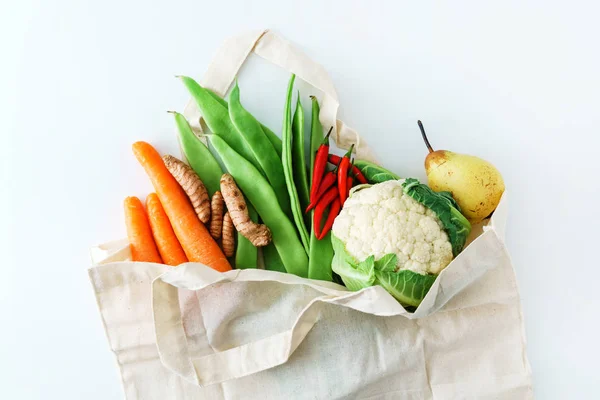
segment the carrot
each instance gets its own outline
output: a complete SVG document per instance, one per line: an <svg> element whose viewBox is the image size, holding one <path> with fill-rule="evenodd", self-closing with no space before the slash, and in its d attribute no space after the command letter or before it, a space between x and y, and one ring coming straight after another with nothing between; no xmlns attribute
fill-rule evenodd
<svg viewBox="0 0 600 400"><path fill-rule="evenodd" d="M133 152L151 180L160 201L172 225L174 232L182 247L189 261L202 263L220 272L231 270L231 266L220 248L206 228L198 218L186 194L176 180L169 172L158 152L148 143L140 141L133 144Z"/></svg>
<svg viewBox="0 0 600 400"><path fill-rule="evenodd" d="M134 261L162 263L162 261L153 238L151 228L142 204L138 197L127 197L124 201L125 220L127 229L127 233L130 244L132 259Z"/></svg>
<svg viewBox="0 0 600 400"><path fill-rule="evenodd" d="M175 266L189 261L188 260L175 234L168 218L156 193L150 193L146 199L146 207L151 228L154 239L163 262L168 265Z"/></svg>

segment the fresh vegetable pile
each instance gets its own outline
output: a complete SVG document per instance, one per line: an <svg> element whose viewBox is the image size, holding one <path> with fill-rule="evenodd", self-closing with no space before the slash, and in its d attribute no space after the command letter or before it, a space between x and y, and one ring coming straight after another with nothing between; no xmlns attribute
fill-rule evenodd
<svg viewBox="0 0 600 400"><path fill-rule="evenodd" d="M477 158L444 151L433 152L420 122L423 137L430 151L426 164L430 185L444 190L435 191L413 178L404 179L389 170L367 161L352 159L353 146L342 156L330 153L329 139L333 126L325 136L319 118L319 102L311 95L311 126L307 143L304 127L304 112L299 95L293 111L292 101L295 76L291 75L286 94L281 139L242 106L240 89L236 82L227 102L189 77L179 77L196 102L211 133L198 138L182 114L173 112L186 163L170 155L161 156L149 143L134 142L133 152L151 180L156 192L147 196L145 211L138 197L125 198L125 218L133 260L168 264L174 266L187 262L199 262L221 272L233 269L262 268L320 280L337 281L352 291L379 284L406 306L418 306L439 274L462 251L472 226L461 212L461 198L469 203L479 202L482 210L494 210L504 187L500 176L491 164ZM468 187L478 184L478 164L488 173L479 188ZM436 173L444 165L445 176ZM477 215L478 210L469 210L470 215ZM310 151L305 154L306 143Z"/></svg>

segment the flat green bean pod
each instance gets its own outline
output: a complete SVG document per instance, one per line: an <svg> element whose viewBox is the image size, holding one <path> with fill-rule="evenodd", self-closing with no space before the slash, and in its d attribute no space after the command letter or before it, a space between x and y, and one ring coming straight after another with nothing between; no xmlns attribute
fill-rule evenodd
<svg viewBox="0 0 600 400"><path fill-rule="evenodd" d="M290 200L286 186L286 182L284 174L282 162L272 145L264 133L260 124L248 111L244 109L240 101L240 91L237 82L230 93L229 115L232 122L236 129L244 138L254 158L258 163L275 192L280 206L287 215L291 215Z"/></svg>
<svg viewBox="0 0 600 400"><path fill-rule="evenodd" d="M265 269L273 271L284 272L285 274L286 270L285 267L278 253L276 248L272 242L270 244L262 248L263 256L265 267Z"/></svg>
<svg viewBox="0 0 600 400"><path fill-rule="evenodd" d="M253 153L245 139L237 130L230 119L228 111L219 100L215 99L214 94L200 86L198 83L191 78L182 75L180 78L196 102L201 111L205 121L212 132L223 137L224 140L237 152L249 161L262 172L261 168Z"/></svg>
<svg viewBox="0 0 600 400"><path fill-rule="evenodd" d="M261 123L262 130L269 140L275 149L279 157L281 158L282 148L282 143L280 138L270 129L266 126ZM214 92L208 89L206 89L212 97L220 103L223 107L228 108L228 102Z"/></svg>
<svg viewBox="0 0 600 400"><path fill-rule="evenodd" d="M236 182L238 186L254 207L263 221L271 231L274 244L287 272L303 277L308 277L308 256L299 239L294 225L282 210L273 189L257 168L234 150L218 135L210 135L209 140L225 166Z"/></svg>
<svg viewBox="0 0 600 400"><path fill-rule="evenodd" d="M193 132L188 122L182 114L176 112L172 112L175 118L178 129L180 144L189 164L198 175L206 187L210 196L220 189L220 179L222 174L222 170L217 161L205 144L201 142L199 138Z"/></svg>

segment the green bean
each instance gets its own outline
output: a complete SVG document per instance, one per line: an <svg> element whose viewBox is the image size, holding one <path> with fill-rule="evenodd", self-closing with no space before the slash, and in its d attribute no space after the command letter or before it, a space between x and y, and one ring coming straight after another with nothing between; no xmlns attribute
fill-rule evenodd
<svg viewBox="0 0 600 400"><path fill-rule="evenodd" d="M237 235L238 240L235 258L235 265L236 269L247 269L251 268L256 269L258 266L258 249L247 239L239 233ZM258 219L258 214L252 205L247 201L246 203L248 212L251 220L257 223Z"/></svg>
<svg viewBox="0 0 600 400"><path fill-rule="evenodd" d="M292 223L280 207L275 192L268 182L252 164L234 150L219 136L214 134L208 137L214 149L220 157L223 163L236 182L238 186L254 207L263 221L271 231L274 244L281 258L287 272L306 277L308 268L308 257L299 239Z"/></svg>
<svg viewBox="0 0 600 400"><path fill-rule="evenodd" d="M323 139L323 129L319 119L320 109L317 98L314 96L310 96L312 104L311 115L311 122L310 141L309 145L310 149L310 181L312 185L312 177L314 170L315 157Z"/></svg>
<svg viewBox="0 0 600 400"><path fill-rule="evenodd" d="M322 240L317 240L313 227L311 226L310 242L309 265L308 275L310 279L332 281L332 268L333 250L331 240L331 232L328 232ZM320 109L317 99L311 95L312 105L311 127L310 140L310 176L312 177L314 170L314 160L318 149L323 139L323 131L322 126L319 120L319 115ZM310 214L311 222L314 211L314 209Z"/></svg>
<svg viewBox="0 0 600 400"><path fill-rule="evenodd" d="M223 106L223 107L228 108L228 104L226 100L213 91L209 89L206 88L205 90L218 102Z"/></svg>
<svg viewBox="0 0 600 400"><path fill-rule="evenodd" d="M263 131L275 149L279 157L281 158L282 154L282 142L281 140L274 132L264 125L261 124Z"/></svg>
<svg viewBox="0 0 600 400"><path fill-rule="evenodd" d="M189 164L198 175L206 187L210 196L220 189L220 179L222 174L222 170L217 161L205 144L201 142L199 138L195 135L187 121L182 114L175 112L171 112L174 116L178 130L181 147Z"/></svg>
<svg viewBox="0 0 600 400"><path fill-rule="evenodd" d="M284 119L282 131L282 156L283 168L289 196L291 202L292 212L295 224L300 236L301 241L307 253L309 252L309 238L307 230L303 220L303 211L301 208L297 190L294 181L292 165L292 123L291 108L292 94L295 77L292 73L288 86L286 101L284 109Z"/></svg>
<svg viewBox="0 0 600 400"><path fill-rule="evenodd" d="M230 119L227 108L223 107L222 103L214 98L209 91L200 86L198 83L191 78L182 75L180 78L198 105L208 126L212 132L223 137L224 140L237 152L249 161L262 172L259 164L249 146L242 135L236 129Z"/></svg>
<svg viewBox="0 0 600 400"><path fill-rule="evenodd" d="M281 140L273 131L266 126L261 123L262 130L269 140L275 149L279 157L281 158L282 149L282 145ZM223 107L228 108L228 102L214 92L208 89L206 89L211 96L220 103Z"/></svg>
<svg viewBox="0 0 600 400"><path fill-rule="evenodd" d="M300 98L300 94L298 93L297 103L292 122L292 165L294 180L299 196L301 210L305 210L309 204L309 191L306 173L306 164L304 146L304 111L301 104ZM310 215L307 213L303 213L304 221L306 228L310 227Z"/></svg>
<svg viewBox="0 0 600 400"><path fill-rule="evenodd" d="M263 256L265 267L268 270L282 272L286 272L285 267L279 255L275 246L272 243L262 248Z"/></svg>
<svg viewBox="0 0 600 400"><path fill-rule="evenodd" d="M230 95L229 114L231 120L238 132L240 132L247 142L254 157L258 162L267 179L273 188L277 197L280 206L287 215L291 215L290 200L286 187L286 182L281 161L274 148L265 135L258 121L247 111L242 106L240 100L240 91L237 82Z"/></svg>

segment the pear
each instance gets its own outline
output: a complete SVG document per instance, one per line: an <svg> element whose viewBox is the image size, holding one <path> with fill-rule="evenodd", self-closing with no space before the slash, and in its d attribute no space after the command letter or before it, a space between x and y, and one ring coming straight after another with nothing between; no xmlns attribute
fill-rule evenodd
<svg viewBox="0 0 600 400"><path fill-rule="evenodd" d="M422 123L418 121L422 136L429 152L425 160L425 166L429 187L436 192L443 191L450 192L460 207L463 214L471 224L476 224L492 214L498 205L505 188L503 179L499 171L490 163L478 157L442 150L434 151L429 142Z"/></svg>

